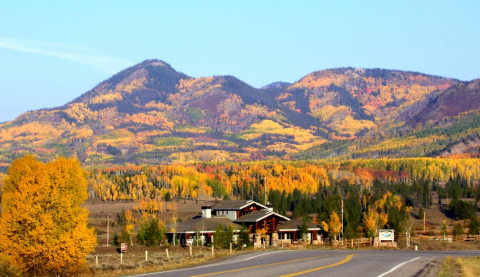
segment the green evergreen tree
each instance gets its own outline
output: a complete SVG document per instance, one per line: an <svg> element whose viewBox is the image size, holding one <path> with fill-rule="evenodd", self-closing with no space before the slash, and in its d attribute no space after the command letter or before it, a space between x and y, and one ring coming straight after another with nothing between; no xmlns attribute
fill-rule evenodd
<svg viewBox="0 0 480 277"><path fill-rule="evenodd" d="M252 244L252 243L250 239L249 229L246 227L244 223L243 222L241 229L240 228L240 233L238 237L237 245L240 249L241 248L245 245L246 247L250 247Z"/></svg>
<svg viewBox="0 0 480 277"><path fill-rule="evenodd" d="M308 239L309 229L308 223L310 220L308 216L304 216L302 220L302 225L300 227L300 234L301 238L299 238L303 241L306 241Z"/></svg>
<svg viewBox="0 0 480 277"><path fill-rule="evenodd" d="M420 208L418 214L418 218L421 220L423 220L425 215L425 212L423 208Z"/></svg>
<svg viewBox="0 0 480 277"><path fill-rule="evenodd" d="M224 233L223 243L223 247L227 249L230 247L230 243L234 243L234 229L233 225L229 225L226 229Z"/></svg>
<svg viewBox="0 0 480 277"><path fill-rule="evenodd" d="M225 228L220 224L219 224L215 231L213 244L217 247L224 247L225 242L224 238Z"/></svg>
<svg viewBox="0 0 480 277"><path fill-rule="evenodd" d="M473 235L479 235L480 233L480 226L478 218L475 215L471 220L469 224L470 234Z"/></svg>
<svg viewBox="0 0 480 277"><path fill-rule="evenodd" d="M355 236L354 231L351 224L349 224L345 227L344 234L344 238L347 239L353 239Z"/></svg>
<svg viewBox="0 0 480 277"><path fill-rule="evenodd" d="M167 202L172 200L170 193L171 192L167 192L164 197L164 200L167 201Z"/></svg>
<svg viewBox="0 0 480 277"><path fill-rule="evenodd" d="M117 233L115 232L114 231L112 245L115 246L119 246L120 244L119 237Z"/></svg>

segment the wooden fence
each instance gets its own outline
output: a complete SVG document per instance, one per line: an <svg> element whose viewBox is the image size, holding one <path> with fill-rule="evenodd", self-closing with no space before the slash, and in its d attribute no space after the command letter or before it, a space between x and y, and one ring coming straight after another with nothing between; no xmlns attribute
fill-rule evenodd
<svg viewBox="0 0 480 277"><path fill-rule="evenodd" d="M480 239L480 235L462 235L457 237L450 235L445 236L445 238L442 236L430 236L418 235L413 237L411 237L415 239L434 240L446 240L455 242L459 241L470 242L479 241Z"/></svg>
<svg viewBox="0 0 480 277"><path fill-rule="evenodd" d="M346 239L342 241L331 241L331 246L336 249L343 248L356 248L368 246L373 246L373 239L371 238L359 238L355 239L349 239L351 240Z"/></svg>

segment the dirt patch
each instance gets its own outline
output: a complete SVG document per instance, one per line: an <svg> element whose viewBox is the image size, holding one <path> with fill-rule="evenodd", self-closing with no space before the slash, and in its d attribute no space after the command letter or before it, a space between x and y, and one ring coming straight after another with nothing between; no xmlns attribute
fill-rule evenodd
<svg viewBox="0 0 480 277"><path fill-rule="evenodd" d="M476 148L480 147L480 138L476 137L476 138L469 140L465 142L461 142L452 146L447 150L441 152L440 155L442 156L446 156L454 154L469 153L470 150Z"/></svg>

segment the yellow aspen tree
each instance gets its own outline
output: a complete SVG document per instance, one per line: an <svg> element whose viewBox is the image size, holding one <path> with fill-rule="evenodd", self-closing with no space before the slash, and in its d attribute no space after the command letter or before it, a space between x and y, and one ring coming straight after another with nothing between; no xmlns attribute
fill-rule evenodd
<svg viewBox="0 0 480 277"><path fill-rule="evenodd" d="M267 230L264 228L260 228L262 229L257 229L256 231L256 235L261 237L261 238L265 240L266 238Z"/></svg>
<svg viewBox="0 0 480 277"><path fill-rule="evenodd" d="M80 162L73 159L60 158L53 163L44 164L38 161L32 156L16 159L9 168L9 175L2 190L2 213L0 219L0 252L6 253L10 262L28 274L41 275L47 273L61 275L81 271L86 265L86 256L93 251L97 243L93 228L87 228L88 210L80 206L88 197L88 184L85 171L80 168Z"/></svg>
<svg viewBox="0 0 480 277"><path fill-rule="evenodd" d="M374 211L370 211L368 212L364 212L363 215L363 221L365 233L368 235L366 236L372 238L376 236L377 232L377 227L378 215L379 214Z"/></svg>
<svg viewBox="0 0 480 277"><path fill-rule="evenodd" d="M336 239L336 235L340 232L341 228L341 224L340 219L336 212L334 210L330 216L329 227L330 232L334 237L335 241Z"/></svg>
<svg viewBox="0 0 480 277"><path fill-rule="evenodd" d="M127 210L125 213L125 218L127 221L128 222L133 224L134 222L135 224L135 218L134 220L133 214L131 210Z"/></svg>
<svg viewBox="0 0 480 277"><path fill-rule="evenodd" d="M324 221L322 221L321 224L325 232L329 232L329 228L328 224Z"/></svg>

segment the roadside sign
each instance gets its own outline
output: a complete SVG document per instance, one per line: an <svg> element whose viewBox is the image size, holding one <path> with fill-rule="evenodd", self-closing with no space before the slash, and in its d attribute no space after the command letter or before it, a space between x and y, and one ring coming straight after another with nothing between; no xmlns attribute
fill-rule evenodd
<svg viewBox="0 0 480 277"><path fill-rule="evenodd" d="M379 241L381 242L385 241L389 241L393 242L394 240L394 230L392 229L380 229L379 232Z"/></svg>
<svg viewBox="0 0 480 277"><path fill-rule="evenodd" d="M128 244L126 243L121 243L121 252L123 253L127 252L127 248Z"/></svg>

